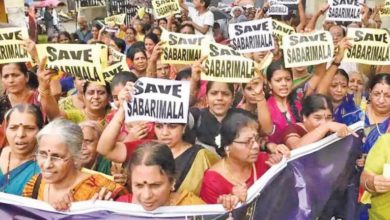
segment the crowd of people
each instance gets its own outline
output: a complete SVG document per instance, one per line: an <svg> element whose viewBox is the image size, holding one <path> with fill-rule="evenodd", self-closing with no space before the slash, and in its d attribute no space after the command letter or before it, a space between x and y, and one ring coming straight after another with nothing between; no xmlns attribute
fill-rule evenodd
<svg viewBox="0 0 390 220"><path fill-rule="evenodd" d="M194 0L192 7L180 1L182 14L158 19L147 13L141 17L137 16L128 24L118 25L115 33L81 16L77 20L79 29L74 33L50 31L47 42L58 44L105 44L112 50L125 54L130 71L117 73L109 84L102 85L65 74L58 78L52 78L56 71L45 69L46 59L38 59L35 46L38 42L26 40L24 45L36 63L6 63L0 65L0 73L3 90L0 99L0 191L44 201L50 204L57 210L69 210L72 202L96 199L140 204L147 212L166 205L222 204L227 211L233 210L238 203L246 201L248 188L271 167L290 155L290 151L318 141L335 132L340 137L355 135L348 126L360 121L365 123L365 135L361 158L356 158L355 175L351 184L332 201L335 205L326 205L319 219L345 219L344 201L351 189L356 200L356 215L362 219L390 219L390 178L384 176L384 166L390 162L390 66L365 65L343 61L344 54L352 45L346 35L348 28L370 28L390 30L390 27L382 27L379 9L362 5L362 22L324 22L321 29L331 33L336 51L332 62L286 69L280 42L274 37L275 50L244 54L258 64L270 53L273 57L270 65L248 83L228 83L216 81L202 81L203 58L191 65L166 64L161 62L162 44L160 40L163 29L178 33L209 36L219 43L229 45L229 38L210 10L210 0ZM124 102L132 102L135 81L142 77L187 81L191 82L189 117L187 124L143 121L125 122ZM312 15L305 13L303 2L299 1L296 15L278 16L271 17L292 26L298 32L316 31L317 21L330 8L327 3ZM266 18L270 6L267 2L260 8L246 5L248 1L236 1L227 24Z"/></svg>

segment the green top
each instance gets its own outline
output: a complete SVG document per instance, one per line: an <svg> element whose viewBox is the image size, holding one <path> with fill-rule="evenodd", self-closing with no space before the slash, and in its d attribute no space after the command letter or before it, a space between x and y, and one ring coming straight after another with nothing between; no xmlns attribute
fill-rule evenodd
<svg viewBox="0 0 390 220"><path fill-rule="evenodd" d="M379 138L373 147L369 152L365 165L365 170L376 174L377 175L382 175L383 173L384 164L390 164L390 134L385 134ZM387 192L375 194L371 196L371 208L369 212L369 219L371 220L388 219L390 211L390 191Z"/></svg>

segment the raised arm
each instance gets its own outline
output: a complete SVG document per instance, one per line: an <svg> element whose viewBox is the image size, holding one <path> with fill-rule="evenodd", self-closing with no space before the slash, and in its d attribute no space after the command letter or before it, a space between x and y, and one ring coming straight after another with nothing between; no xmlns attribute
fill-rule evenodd
<svg viewBox="0 0 390 220"><path fill-rule="evenodd" d="M319 9L315 15L313 15L313 16L307 25L306 24L305 30L310 31L315 30L316 25L318 18L326 12L329 8L329 4L325 3L327 4L322 5L320 9L320 11Z"/></svg>
<svg viewBox="0 0 390 220"><path fill-rule="evenodd" d="M296 28L296 31L299 32L301 31L299 30L303 30L306 24L306 19L304 7L302 1L303 0L300 0L298 4L298 10L299 18L300 22Z"/></svg>
<svg viewBox="0 0 390 220"><path fill-rule="evenodd" d="M158 59L160 59L160 56L162 52L162 50L161 45L165 42L160 41L154 48L151 55L150 59L149 59L147 68L146 72L146 76L149 77L156 78L157 76L156 72L157 68L157 64L156 64Z"/></svg>
<svg viewBox="0 0 390 220"><path fill-rule="evenodd" d="M119 94L120 106L113 118L104 130L99 140L97 148L98 153L104 156L109 160L114 162L121 163L125 162L127 154L127 152L125 144L116 140L120 132L123 123L125 118L125 112L123 106L123 102L126 100L130 100L131 96L130 95L133 90L133 83L129 81Z"/></svg>
<svg viewBox="0 0 390 220"><path fill-rule="evenodd" d="M351 47L351 45L347 38L345 36L338 44L338 52L333 61L331 66L327 69L325 76L322 78L321 82L318 86L317 91L318 93L326 95L328 94L328 90L332 80L337 71L340 64L342 60L346 49Z"/></svg>
<svg viewBox="0 0 390 220"><path fill-rule="evenodd" d="M188 11L188 7L185 3L184 0L179 0L179 4L181 8L187 11Z"/></svg>
<svg viewBox="0 0 390 220"><path fill-rule="evenodd" d="M51 79L54 73L50 70L45 70L45 66L47 58L46 56L45 58L41 60L37 71L37 75L39 84L38 91L40 96L40 100L43 112L47 114L48 118L51 119L51 120L61 116L61 113L59 109L57 101L53 95L52 94L50 86L51 86Z"/></svg>

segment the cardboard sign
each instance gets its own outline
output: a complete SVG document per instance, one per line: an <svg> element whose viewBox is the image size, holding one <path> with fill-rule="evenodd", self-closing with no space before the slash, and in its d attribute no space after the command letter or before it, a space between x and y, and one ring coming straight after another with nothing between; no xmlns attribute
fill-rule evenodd
<svg viewBox="0 0 390 220"><path fill-rule="evenodd" d="M288 13L288 7L284 5L280 4L272 4L268 10L267 13L268 16L275 15L287 15Z"/></svg>
<svg viewBox="0 0 390 220"><path fill-rule="evenodd" d="M107 56L107 54L103 54L104 50L101 45L95 44L96 45L76 44L37 44L38 55L41 60L44 56L48 56L47 57L46 69L57 69L70 74L74 77L81 78L91 82L96 82L100 84L105 84L104 79L102 76L102 66L101 61L103 56Z"/></svg>
<svg viewBox="0 0 390 220"><path fill-rule="evenodd" d="M361 0L328 0L328 3L330 6L326 14L326 20L331 21L343 21L360 22L362 18L361 9Z"/></svg>
<svg viewBox="0 0 390 220"><path fill-rule="evenodd" d="M273 33L276 39L281 45L282 43L283 36L287 36L295 33L295 29L292 27L282 22L280 22L276 20L272 20L273 29Z"/></svg>
<svg viewBox="0 0 390 220"><path fill-rule="evenodd" d="M182 81L148 78L144 77L137 80L134 86L135 91L132 101L124 104L125 110L125 122L138 121L156 121L162 123L187 123L187 118L189 105L190 85L190 81Z"/></svg>
<svg viewBox="0 0 390 220"><path fill-rule="evenodd" d="M387 0L386 2L385 0L384 7L380 8L380 16L383 17L390 17L390 0Z"/></svg>
<svg viewBox="0 0 390 220"><path fill-rule="evenodd" d="M152 4L154 11L155 17L158 19L170 16L172 14L176 14L181 13L180 8L180 6L178 0L152 0Z"/></svg>
<svg viewBox="0 0 390 220"><path fill-rule="evenodd" d="M274 49L274 43L272 35L273 30L272 25L272 18L268 18L264 19L256 20L252 21L229 24L229 34L232 44L237 51L244 53L256 52L261 51L266 51Z"/></svg>
<svg viewBox="0 0 390 220"><path fill-rule="evenodd" d="M379 29L363 28L349 28L347 33L347 37L351 38L352 48L345 52L344 56L344 60L348 62L353 62L365 64L370 65L390 65L390 39L389 35L386 30Z"/></svg>
<svg viewBox="0 0 390 220"><path fill-rule="evenodd" d="M233 49L224 45L219 44L215 43L210 43L205 45L205 47L202 51L202 56L208 56L203 65L207 71L201 73L201 79L203 80L224 82L231 83L248 83L251 79L255 77L254 67L255 65L254 61L250 59L245 57L240 53Z"/></svg>
<svg viewBox="0 0 390 220"><path fill-rule="evenodd" d="M114 63L103 69L103 71L102 75L105 81L110 83L111 82L113 77L120 72L127 71L131 72L130 71L126 61L126 55L123 54L114 50L112 50L112 55L114 59Z"/></svg>
<svg viewBox="0 0 390 220"><path fill-rule="evenodd" d="M283 50L285 66L289 68L290 67L297 67L314 65L329 62L333 59L334 49L332 37L330 33L326 31L318 31L312 33L294 34L287 36L283 36Z"/></svg>
<svg viewBox="0 0 390 220"><path fill-rule="evenodd" d="M23 62L27 62L31 61L31 58L27 51L28 50L23 49L22 45L23 43L23 39L28 39L28 33L26 28L0 28L0 64L6 63Z"/></svg>
<svg viewBox="0 0 390 220"><path fill-rule="evenodd" d="M126 15L127 14L118 14L120 15L115 15L108 17L107 16L104 20L106 25L108 25L110 23L114 23L118 25L120 25L124 24L125 19Z"/></svg>
<svg viewBox="0 0 390 220"><path fill-rule="evenodd" d="M170 32L163 30L162 37L161 35L161 40L165 42L162 46L163 51L161 57L161 62L167 64L191 64L193 63L201 58L202 42L207 39L205 35L196 35L182 34Z"/></svg>

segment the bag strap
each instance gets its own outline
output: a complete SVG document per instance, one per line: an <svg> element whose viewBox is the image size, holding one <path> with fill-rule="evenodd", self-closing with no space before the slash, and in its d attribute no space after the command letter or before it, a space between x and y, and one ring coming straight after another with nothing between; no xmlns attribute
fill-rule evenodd
<svg viewBox="0 0 390 220"><path fill-rule="evenodd" d="M34 199L37 199L38 197L39 190L42 178L42 174L39 174L34 184L32 195L33 200Z"/></svg>

